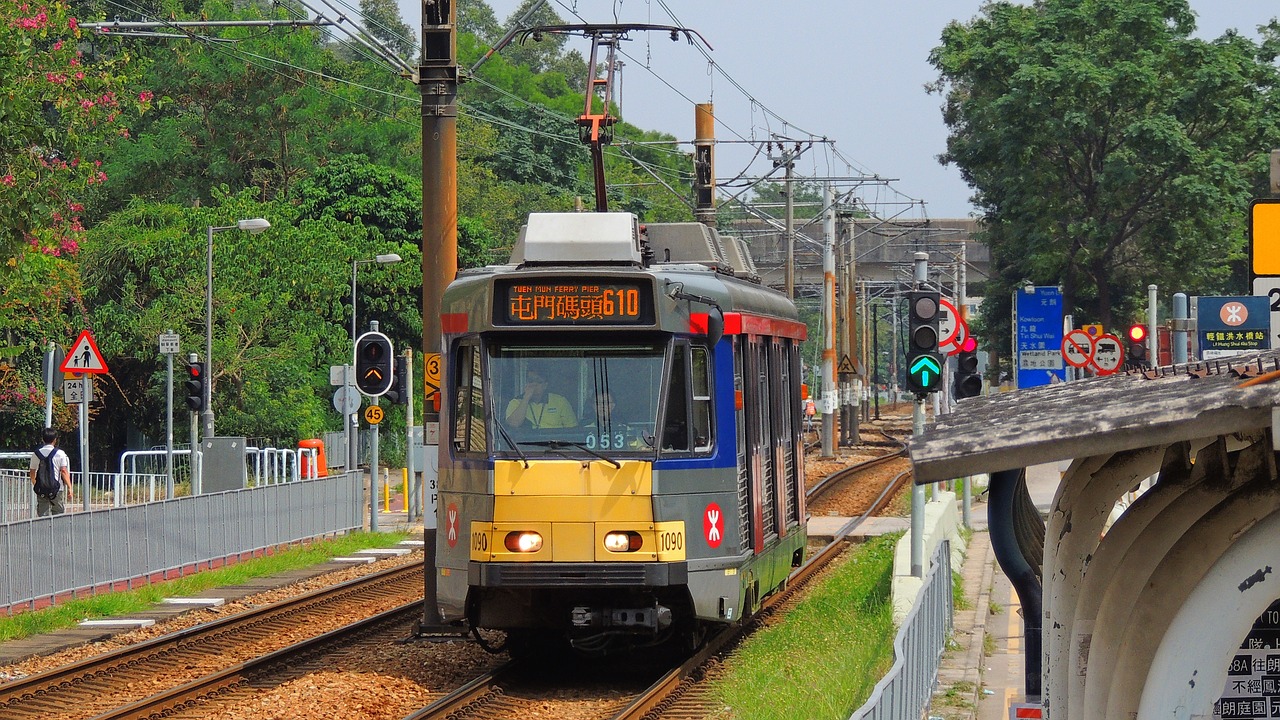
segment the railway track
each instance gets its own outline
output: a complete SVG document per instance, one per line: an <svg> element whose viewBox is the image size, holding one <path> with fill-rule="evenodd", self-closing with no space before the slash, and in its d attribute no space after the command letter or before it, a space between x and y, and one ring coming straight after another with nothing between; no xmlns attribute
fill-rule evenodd
<svg viewBox="0 0 1280 720"><path fill-rule="evenodd" d="M302 655L352 643L352 639L387 626L411 622L420 607L423 585L423 567L417 563L397 567L123 648L0 685L0 717L9 718L147 718L171 715L173 710L239 686ZM394 608L360 624L316 636L335 614L390 606ZM266 651L262 645L286 646L301 626L313 637L286 650Z"/></svg>
<svg viewBox="0 0 1280 720"><path fill-rule="evenodd" d="M785 589L766 598L759 612L746 622L729 627L709 639L698 652L678 665L661 672L651 684L624 699L606 698L594 703L599 711L593 716L615 720L653 720L660 717L699 718L714 715L723 709L701 680L707 669L722 660L744 639L769 618L798 601L800 590L835 559L847 547L846 532L821 549L791 575ZM403 720L439 720L462 718L481 720L517 717L558 717L556 702L571 702L575 707L574 717L583 717L581 710L582 700L562 701L547 696L523 697L512 689L520 685L526 668L516 661L492 670L407 717Z"/></svg>
<svg viewBox="0 0 1280 720"><path fill-rule="evenodd" d="M894 462L906 456L906 445L904 441L880 430L876 430L885 440L891 449L882 455L844 467L828 475L806 491L806 505L812 507L816 501L833 490L874 469ZM882 512L894 496L910 479L909 473L900 473L891 480L864 511L870 514Z"/></svg>

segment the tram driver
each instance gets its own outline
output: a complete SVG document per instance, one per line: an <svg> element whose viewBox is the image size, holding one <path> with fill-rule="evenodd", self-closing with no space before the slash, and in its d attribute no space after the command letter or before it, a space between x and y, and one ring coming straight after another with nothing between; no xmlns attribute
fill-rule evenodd
<svg viewBox="0 0 1280 720"><path fill-rule="evenodd" d="M522 394L508 403L504 417L508 426L514 428L529 428L536 429L577 427L578 421L568 400L562 395L548 391L548 374L546 366L536 366L529 369L526 375Z"/></svg>

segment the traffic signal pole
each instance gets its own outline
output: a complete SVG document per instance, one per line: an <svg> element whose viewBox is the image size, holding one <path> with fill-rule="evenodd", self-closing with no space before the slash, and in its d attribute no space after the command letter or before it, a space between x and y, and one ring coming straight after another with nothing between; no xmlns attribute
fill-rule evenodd
<svg viewBox="0 0 1280 720"><path fill-rule="evenodd" d="M924 487L913 482L911 494L910 541L911 575L917 578L923 578L923 565L924 497ZM914 289L920 290L927 281L928 263L928 253L918 252L914 254ZM924 405L926 394L916 393L913 410L913 437L923 435L925 422L925 410Z"/></svg>

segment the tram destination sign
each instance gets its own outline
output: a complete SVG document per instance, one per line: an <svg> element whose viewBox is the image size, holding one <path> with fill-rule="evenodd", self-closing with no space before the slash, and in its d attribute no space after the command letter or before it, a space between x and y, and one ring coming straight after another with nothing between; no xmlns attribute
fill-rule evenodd
<svg viewBox="0 0 1280 720"><path fill-rule="evenodd" d="M500 280L496 284L495 324L505 326L538 325L647 325L653 322L652 284L638 280L562 278L540 278L535 281L525 280Z"/></svg>

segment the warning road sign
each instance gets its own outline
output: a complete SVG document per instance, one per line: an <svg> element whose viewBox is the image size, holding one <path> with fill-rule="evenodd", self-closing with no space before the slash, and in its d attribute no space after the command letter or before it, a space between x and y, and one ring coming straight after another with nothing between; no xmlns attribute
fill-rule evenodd
<svg viewBox="0 0 1280 720"><path fill-rule="evenodd" d="M858 375L857 371L849 355L845 353L841 358L837 368L837 374L843 374Z"/></svg>
<svg viewBox="0 0 1280 720"><path fill-rule="evenodd" d="M62 372L72 372L84 374L103 374L109 372L100 352L89 330L83 330L78 337L59 368Z"/></svg>

